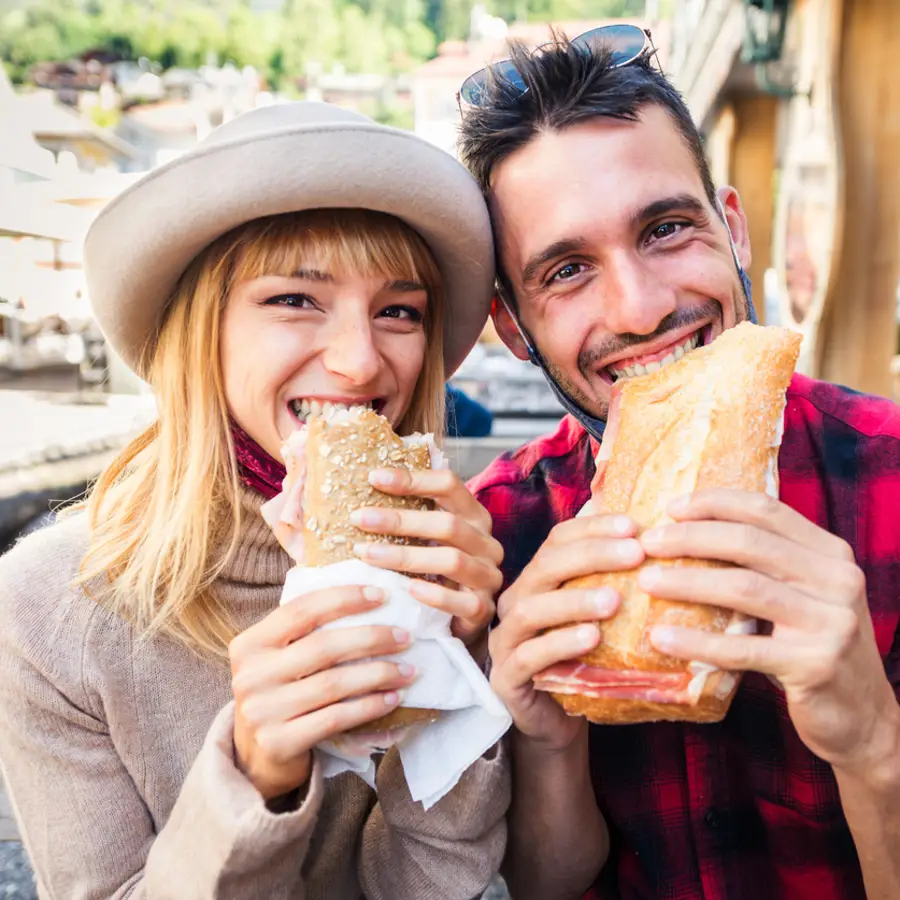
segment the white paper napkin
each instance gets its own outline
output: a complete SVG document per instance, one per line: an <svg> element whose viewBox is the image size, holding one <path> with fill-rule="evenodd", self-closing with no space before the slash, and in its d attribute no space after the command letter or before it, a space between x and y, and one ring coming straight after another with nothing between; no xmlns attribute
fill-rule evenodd
<svg viewBox="0 0 900 900"><path fill-rule="evenodd" d="M370 625L400 626L410 632L414 639L407 651L390 658L416 666L417 678L403 697L402 706L443 710L440 719L427 727L413 730L397 744L411 796L428 809L454 787L466 769L498 741L511 725L510 715L461 641L450 634L450 615L421 604L408 592L409 578L354 559L322 567L295 567L289 571L281 599L282 604L312 591L340 585L375 585L385 590L388 599L380 608L323 625L325 629ZM318 747L326 779L347 771L355 772L374 788L376 767L371 752L355 755L327 741Z"/></svg>

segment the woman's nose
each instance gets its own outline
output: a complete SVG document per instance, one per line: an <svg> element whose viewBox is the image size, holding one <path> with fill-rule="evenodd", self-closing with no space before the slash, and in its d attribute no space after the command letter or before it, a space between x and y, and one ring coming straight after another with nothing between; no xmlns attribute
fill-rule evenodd
<svg viewBox="0 0 900 900"><path fill-rule="evenodd" d="M336 328L330 336L323 357L325 367L334 374L356 384L366 384L375 378L381 366L381 356L375 343L373 334L368 322L353 321Z"/></svg>

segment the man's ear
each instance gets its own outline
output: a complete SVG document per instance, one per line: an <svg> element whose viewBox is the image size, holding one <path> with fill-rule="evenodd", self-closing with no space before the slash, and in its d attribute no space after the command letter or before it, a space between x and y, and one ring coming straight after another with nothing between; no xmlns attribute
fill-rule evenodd
<svg viewBox="0 0 900 900"><path fill-rule="evenodd" d="M733 187L726 186L719 189L717 193L725 218L726 224L731 234L741 266L745 271L749 268L752 257L747 220L738 193Z"/></svg>
<svg viewBox="0 0 900 900"><path fill-rule="evenodd" d="M506 306L496 294L492 300L491 316L498 334L503 342L517 358L526 362L529 358L529 352L524 340Z"/></svg>

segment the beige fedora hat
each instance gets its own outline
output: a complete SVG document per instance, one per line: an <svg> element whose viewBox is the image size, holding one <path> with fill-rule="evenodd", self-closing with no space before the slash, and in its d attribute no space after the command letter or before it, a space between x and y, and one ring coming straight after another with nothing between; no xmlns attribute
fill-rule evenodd
<svg viewBox="0 0 900 900"><path fill-rule="evenodd" d="M157 336L167 301L179 278L197 254L224 233L252 219L315 208L363 208L395 215L416 230L428 244L442 273L447 300L444 346L447 376L456 370L478 339L489 313L494 277L494 255L488 211L476 182L455 158L413 134L379 124L362 115L324 103L298 102L268 106L245 114L220 127L188 153L146 175L110 202L94 221L86 237L84 256L87 283L95 316L108 342L138 375Z"/></svg>

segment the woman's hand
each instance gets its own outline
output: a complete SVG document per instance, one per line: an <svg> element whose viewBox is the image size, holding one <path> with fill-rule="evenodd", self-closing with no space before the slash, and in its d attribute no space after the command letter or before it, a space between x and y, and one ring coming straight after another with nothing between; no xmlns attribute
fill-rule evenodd
<svg viewBox="0 0 900 900"><path fill-rule="evenodd" d="M351 524L372 533L414 538L435 543L430 546L413 546L368 542L355 545L354 550L359 557L374 565L400 572L438 576L455 586L419 580L413 582L412 592L421 602L453 615L452 632L466 644L477 661L483 663L487 649L487 629L495 614L494 599L502 584L502 577L498 567L503 557L502 547L491 535L491 516L473 496L455 473L448 469L406 471L398 469L373 470L369 482L385 493L398 496L417 496L434 500L439 508L427 511L368 508L355 511L351 516Z"/></svg>
<svg viewBox="0 0 900 900"><path fill-rule="evenodd" d="M236 764L267 802L306 785L312 766L311 749L317 744L384 715L400 704L399 691L413 681L415 673L411 666L371 658L399 653L409 645L409 633L385 626L367 626L317 631L325 623L375 608L384 602L384 593L379 588L350 586L317 590L280 607L236 637L229 646L235 704L234 744Z"/></svg>

